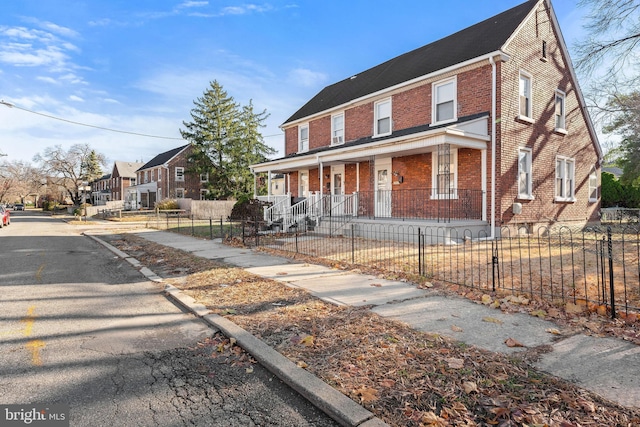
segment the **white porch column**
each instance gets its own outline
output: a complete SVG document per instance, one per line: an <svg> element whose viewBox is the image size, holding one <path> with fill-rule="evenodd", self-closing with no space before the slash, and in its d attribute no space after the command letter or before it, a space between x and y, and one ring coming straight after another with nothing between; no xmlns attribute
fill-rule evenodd
<svg viewBox="0 0 640 427"><path fill-rule="evenodd" d="M487 221L487 167L486 163L487 159L487 149L482 149L481 152L481 178L482 200L482 209L481 213L482 217L481 216L482 221Z"/></svg>

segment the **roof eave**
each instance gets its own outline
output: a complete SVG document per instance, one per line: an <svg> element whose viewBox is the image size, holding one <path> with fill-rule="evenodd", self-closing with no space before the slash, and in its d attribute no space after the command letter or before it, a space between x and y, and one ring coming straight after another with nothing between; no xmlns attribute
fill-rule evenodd
<svg viewBox="0 0 640 427"><path fill-rule="evenodd" d="M469 60L424 75L366 95L342 104L299 119L284 123L279 126L283 130L289 127L294 126L337 111L343 110L353 105L369 99L383 96L385 94L419 82L433 78L479 62L487 61L491 58L499 57L499 61L506 62L510 59L510 56L502 50L497 50Z"/></svg>

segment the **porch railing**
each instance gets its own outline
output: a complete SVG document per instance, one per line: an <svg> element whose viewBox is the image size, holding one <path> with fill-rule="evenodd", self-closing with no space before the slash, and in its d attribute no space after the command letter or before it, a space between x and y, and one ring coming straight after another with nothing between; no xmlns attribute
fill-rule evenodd
<svg viewBox="0 0 640 427"><path fill-rule="evenodd" d="M357 216L361 218L381 218L435 220L439 222L449 222L453 220L482 220L484 192L482 190L452 189L445 193L438 193L435 189L429 188L421 189L393 190L359 191L357 199Z"/></svg>
<svg viewBox="0 0 640 427"><path fill-rule="evenodd" d="M263 215L264 215L264 220L268 223L272 223L284 217L291 206L291 197L289 193L284 195L257 196L257 200L268 202L273 202L273 206L265 207Z"/></svg>

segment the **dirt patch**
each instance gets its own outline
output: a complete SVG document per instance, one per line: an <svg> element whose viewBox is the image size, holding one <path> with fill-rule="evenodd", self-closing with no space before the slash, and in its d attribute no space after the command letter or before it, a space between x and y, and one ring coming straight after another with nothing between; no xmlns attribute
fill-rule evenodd
<svg viewBox="0 0 640 427"><path fill-rule="evenodd" d="M108 238L112 245L134 256L153 271L215 312L226 317L253 334L300 366L306 369L371 411L392 426L481 426L488 425L573 426L588 425L627 426L640 424L640 411L624 408L564 381L535 370L528 362L546 349L535 349L517 357L489 352L435 335L418 332L400 323L382 318L364 308L337 307L319 300L304 291L250 274L243 270L155 244L132 235ZM514 307L523 302L509 301Z"/></svg>

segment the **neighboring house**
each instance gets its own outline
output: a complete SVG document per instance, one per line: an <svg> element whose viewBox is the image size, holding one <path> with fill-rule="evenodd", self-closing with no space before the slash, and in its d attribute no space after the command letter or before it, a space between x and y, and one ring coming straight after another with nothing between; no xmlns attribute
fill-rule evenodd
<svg viewBox="0 0 640 427"><path fill-rule="evenodd" d="M187 158L191 149L188 144L157 155L152 159L136 170L136 185L125 190L127 200L135 200L138 208L153 208L156 202L168 198L177 199L181 198L204 199L207 192L205 188L208 181L208 177L187 172Z"/></svg>
<svg viewBox="0 0 640 427"><path fill-rule="evenodd" d="M91 189L91 204L96 205L105 205L107 201L112 200L111 189L111 174L105 174L90 183Z"/></svg>
<svg viewBox="0 0 640 427"><path fill-rule="evenodd" d="M301 213L321 218L349 215L355 219L437 221L441 227L454 227L464 220L464 226L478 225L488 237L498 236L502 226L525 227L532 232L538 225L569 224L580 225L598 218L600 169L603 154L587 110L550 0L532 0L442 39L402 55L324 88L284 122L285 157L252 166L254 174L286 174L289 196L275 204L267 218L282 217L293 224ZM306 197L301 206L290 206L290 199Z"/></svg>
<svg viewBox="0 0 640 427"><path fill-rule="evenodd" d="M111 200L121 200L126 201L125 199L126 189L132 186L136 185L136 171L145 164L141 162L135 162L115 161L114 164L111 175Z"/></svg>

